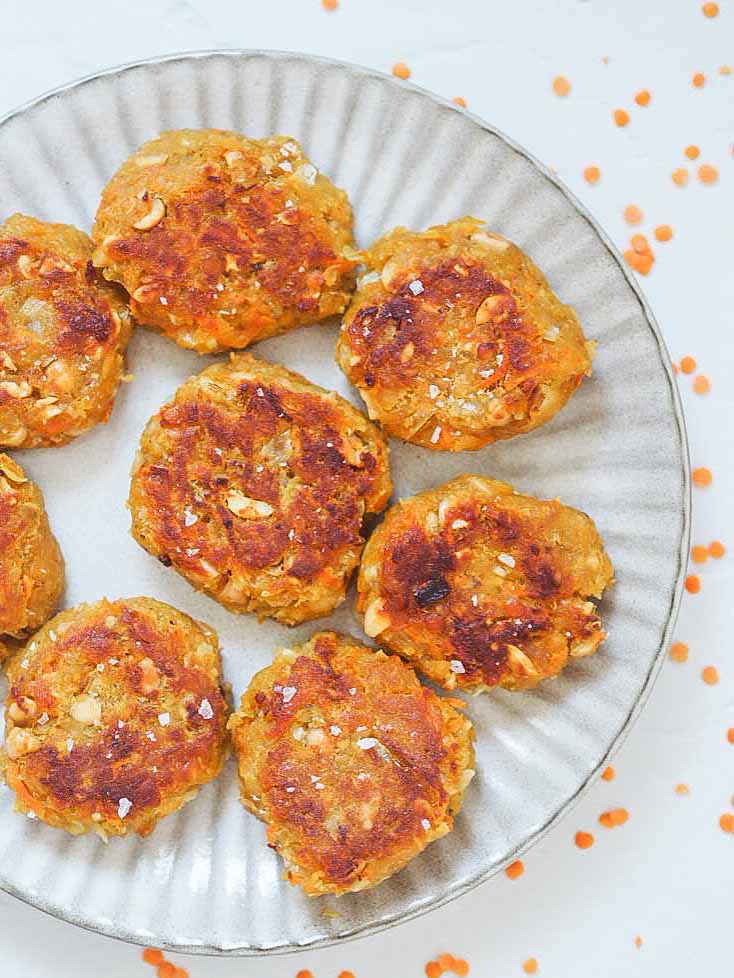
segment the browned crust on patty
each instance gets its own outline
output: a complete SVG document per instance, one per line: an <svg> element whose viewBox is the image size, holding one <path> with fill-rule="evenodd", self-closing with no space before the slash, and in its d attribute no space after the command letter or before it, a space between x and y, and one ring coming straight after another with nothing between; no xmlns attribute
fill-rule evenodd
<svg viewBox="0 0 734 978"><path fill-rule="evenodd" d="M530 430L548 421L565 403L591 369L593 344L586 342L574 311L560 302L537 267L514 244L483 229L480 221L467 217L420 233L397 227L363 254L368 268L345 315L337 350L337 361L365 399L371 417L381 422L389 434L434 450L472 450Z"/></svg>
<svg viewBox="0 0 734 978"><path fill-rule="evenodd" d="M286 861L286 879L302 886L308 895L338 894L369 888L397 872L434 840L450 832L473 770L472 727L453 701L441 698L418 682L414 672L399 659L367 648L348 636L323 631L299 648L278 651L273 664L256 675L229 723L238 760L243 804L268 824L268 842Z"/></svg>
<svg viewBox="0 0 734 978"><path fill-rule="evenodd" d="M193 797L201 785L217 776L226 755L226 725L229 713L222 685L217 635L210 629L168 606L146 597L82 605L57 615L9 662L5 749L0 754L0 770L16 795L16 808L75 834L92 830L102 835L149 834L160 818L176 810Z"/></svg>
<svg viewBox="0 0 734 978"><path fill-rule="evenodd" d="M447 688L488 689L499 685L512 689L528 688L559 672L570 658L592 654L606 638L592 601L612 582L613 568L591 518L555 500L541 500L517 493L511 485L478 476L466 475L405 500L389 511L365 548L358 581L358 609L365 615L365 631L410 661L427 676Z"/></svg>
<svg viewBox="0 0 734 978"><path fill-rule="evenodd" d="M251 611L291 624L329 613L342 599L363 547L362 526L365 515L382 511L391 493L386 444L378 429L344 399L279 366L240 354L189 379L147 425L134 469L129 502L133 519L132 534L145 549L176 569L193 584L235 612Z"/></svg>
<svg viewBox="0 0 734 978"><path fill-rule="evenodd" d="M122 291L102 279L92 266L92 241L86 234L68 225L46 223L17 213L0 226L0 446L23 448L64 444L93 426L108 420L124 368L124 354L133 324Z"/></svg>
<svg viewBox="0 0 734 978"><path fill-rule="evenodd" d="M93 233L96 249L93 261L109 279L122 283L131 295L133 312L141 323L159 329L182 345L203 352L245 347L255 340L341 313L347 305L354 281L353 218L347 195L315 170L296 140L281 136L258 140L222 130L183 130L165 133L141 147L121 167L104 190Z"/></svg>
<svg viewBox="0 0 734 978"><path fill-rule="evenodd" d="M16 645L44 623L55 610L64 587L64 563L59 546L51 531L41 491L26 475L22 468L5 454L0 453L0 662L11 653Z"/></svg>

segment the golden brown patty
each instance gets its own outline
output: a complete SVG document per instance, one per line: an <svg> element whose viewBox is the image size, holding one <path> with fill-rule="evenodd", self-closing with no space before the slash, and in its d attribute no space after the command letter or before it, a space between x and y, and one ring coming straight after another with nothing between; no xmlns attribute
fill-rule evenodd
<svg viewBox="0 0 734 978"><path fill-rule="evenodd" d="M100 422L107 422L124 367L124 353L132 328L131 318L121 290L103 281L91 264L92 242L86 234L68 225L46 223L17 213L0 226L0 446L23 448L63 444Z"/></svg>
<svg viewBox="0 0 734 978"><path fill-rule="evenodd" d="M161 330L181 345L202 352L245 347L255 340L340 313L347 307L354 279L353 218L347 195L318 173L296 141L284 136L255 141L237 133L215 130L170 131L145 144L122 165L103 193L93 233L96 247L94 260L108 278L123 284L132 297L132 309L141 323Z"/></svg>
<svg viewBox="0 0 734 978"><path fill-rule="evenodd" d="M158 820L193 798L200 786L217 776L225 758L228 709L222 688L218 642L215 631L172 608L148 597L81 605L55 616L9 664L5 748L0 754L0 771L16 794L16 810L31 813L51 825L78 835L91 829L101 835L150 834Z"/></svg>
<svg viewBox="0 0 734 978"><path fill-rule="evenodd" d="M591 518L554 500L541 500L517 493L511 485L478 476L466 475L405 500L390 510L366 546L358 579L358 608L364 615L365 632L409 660L428 677L448 689L461 688L481 690L500 685L512 689L528 688L559 672L570 658L592 654L606 637L589 596L599 597L612 580L613 568Z"/></svg>
<svg viewBox="0 0 734 978"><path fill-rule="evenodd" d="M396 873L431 842L447 834L462 803L464 790L474 773L473 731L470 722L456 708L458 702L442 698L420 685L413 670L396 657L373 651L347 636L322 631L300 648L279 650L272 665L256 674L229 724L238 760L242 799L245 807L268 824L268 842L285 859L287 880L301 885L308 895L339 894L369 888Z"/></svg>
<svg viewBox="0 0 734 978"><path fill-rule="evenodd" d="M132 533L143 547L235 613L249 611L291 624L327 614L343 600L349 579L358 563L364 541L361 534L364 517L384 510L391 492L387 447L378 429L342 398L281 367L242 354L190 378L147 425L134 469L129 502L133 520Z"/></svg>
<svg viewBox="0 0 734 978"><path fill-rule="evenodd" d="M378 241L364 256L368 269L345 316L337 350L338 363L363 396L371 418L379 420L389 434L431 449L456 451L481 448L489 443L529 431L548 421L565 403L591 369L593 344L586 342L574 311L559 301L536 266L514 244L483 229L480 221L466 218L416 234L399 227Z"/></svg>
<svg viewBox="0 0 734 978"><path fill-rule="evenodd" d="M64 563L59 546L51 531L41 491L25 474L22 468L5 454L0 453L0 664L17 644L42 625L55 610L64 586Z"/></svg>

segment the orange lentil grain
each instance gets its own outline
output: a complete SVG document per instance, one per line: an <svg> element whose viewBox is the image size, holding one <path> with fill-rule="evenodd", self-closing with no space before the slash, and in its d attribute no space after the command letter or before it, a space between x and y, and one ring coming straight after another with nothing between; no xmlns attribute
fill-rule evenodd
<svg viewBox="0 0 734 978"><path fill-rule="evenodd" d="M457 96L453 98L453 103L458 106L463 108L467 108L467 102L465 98L461 96Z"/></svg>
<svg viewBox="0 0 734 978"><path fill-rule="evenodd" d="M708 559L709 555L708 548L701 545L692 546L691 552L691 556L694 563L701 564L705 563Z"/></svg>
<svg viewBox="0 0 734 978"><path fill-rule="evenodd" d="M721 559L725 554L725 546L719 541L714 541L709 544L708 551L710 556L715 559Z"/></svg>
<svg viewBox="0 0 734 978"><path fill-rule="evenodd" d="M600 168L594 164L585 168L583 172L584 179L591 185L595 184L599 181L601 174Z"/></svg>
<svg viewBox="0 0 734 978"><path fill-rule="evenodd" d="M643 943L643 938L639 935L637 935L634 942L637 949L640 949Z"/></svg>
<svg viewBox="0 0 734 978"><path fill-rule="evenodd" d="M634 98L635 101L638 106L645 107L649 105L651 98L651 94L648 90L644 89L637 92Z"/></svg>
<svg viewBox="0 0 734 978"><path fill-rule="evenodd" d="M308 969L302 969L297 973L296 978L313 978L312 972Z"/></svg>
<svg viewBox="0 0 734 978"><path fill-rule="evenodd" d="M437 962L444 972L445 971L452 970L455 960L452 954L444 953L438 956Z"/></svg>
<svg viewBox="0 0 734 978"><path fill-rule="evenodd" d="M689 178L688 171L684 168L676 168L672 174L672 179L675 184L680 187L687 185Z"/></svg>
<svg viewBox="0 0 734 978"><path fill-rule="evenodd" d="M674 362L672 364L673 373L676 375L679 374L680 370L679 365Z"/></svg>
<svg viewBox="0 0 734 978"><path fill-rule="evenodd" d="M689 144L685 149L685 154L688 159L693 161L698 158L700 154L700 150L698 146L694 144Z"/></svg>
<svg viewBox="0 0 734 978"><path fill-rule="evenodd" d="M701 675L704 682L709 685L716 685L719 681L719 673L715 666L706 666L702 671Z"/></svg>
<svg viewBox="0 0 734 978"><path fill-rule="evenodd" d="M709 379L706 375L701 374L695 377L693 384L693 389L696 394L706 394L710 392L711 386Z"/></svg>
<svg viewBox="0 0 734 978"><path fill-rule="evenodd" d="M470 969L469 963L463 959L455 959L453 969L454 974L460 978L465 978L469 975Z"/></svg>
<svg viewBox="0 0 734 978"><path fill-rule="evenodd" d="M687 356L681 357L680 366L681 369L684 374L690 374L694 372L697 365L696 361L693 357Z"/></svg>
<svg viewBox="0 0 734 978"><path fill-rule="evenodd" d="M701 582L699 577L694 574L686 576L685 583L685 588L688 593L693 594L699 593L701 589Z"/></svg>
<svg viewBox="0 0 734 978"><path fill-rule="evenodd" d="M631 244L634 251L639 254L642 255L650 254L650 246L646 236L640 233L631 236Z"/></svg>
<svg viewBox="0 0 734 978"><path fill-rule="evenodd" d="M704 74L700 72L695 72L692 78L692 83L694 87L699 88L703 87L705 83L705 78Z"/></svg>
<svg viewBox="0 0 734 978"><path fill-rule="evenodd" d="M404 80L410 78L411 75L411 71L407 64L403 62L396 62L392 68L392 73L394 76Z"/></svg>
<svg viewBox="0 0 734 978"><path fill-rule="evenodd" d="M189 978L189 974L188 970L180 967L175 967L173 978Z"/></svg>
<svg viewBox="0 0 734 978"><path fill-rule="evenodd" d="M580 831L575 834L574 840L576 845L581 849L589 849L594 843L594 836L590 833L584 831Z"/></svg>
<svg viewBox="0 0 734 978"><path fill-rule="evenodd" d="M355 978L354 973L350 971L346 970L345 970L341 972L340 971L338 978Z"/></svg>
<svg viewBox="0 0 734 978"><path fill-rule="evenodd" d="M523 964L523 969L525 973L529 975L536 974L538 970L538 964L537 959L532 957L526 960Z"/></svg>
<svg viewBox="0 0 734 978"><path fill-rule="evenodd" d="M638 206L631 204L624 208L623 216L626 222L631 225L638 225L643 219L643 213Z"/></svg>
<svg viewBox="0 0 734 978"><path fill-rule="evenodd" d="M734 815L730 813L725 813L720 816L719 824L722 830L727 833L734 833Z"/></svg>
<svg viewBox="0 0 734 978"><path fill-rule="evenodd" d="M155 966L157 966L163 963L165 959L161 950L152 948L146 948L142 953L142 958L145 963Z"/></svg>
<svg viewBox="0 0 734 978"><path fill-rule="evenodd" d="M708 18L714 18L718 15L719 11L719 7L717 3L710 0L710 2L703 3L702 8L703 15Z"/></svg>
<svg viewBox="0 0 734 978"><path fill-rule="evenodd" d="M157 972L158 978L175 978L176 968L171 962L164 961L157 967Z"/></svg>
<svg viewBox="0 0 734 978"><path fill-rule="evenodd" d="M606 828L613 828L625 824L629 817L627 810L623 808L618 808L602 813L598 819L599 823Z"/></svg>
<svg viewBox="0 0 734 978"><path fill-rule="evenodd" d="M516 860L506 867L505 873L510 879L514 880L523 875L525 868L522 860Z"/></svg>
<svg viewBox="0 0 734 978"><path fill-rule="evenodd" d="M442 974L442 970L438 962L439 961L429 961L425 966L425 972L426 978L439 978Z"/></svg>
<svg viewBox="0 0 734 978"><path fill-rule="evenodd" d="M568 95L572 86L566 77L559 75L554 78L552 85L553 91L557 96L564 97Z"/></svg>
<svg viewBox="0 0 734 978"><path fill-rule="evenodd" d="M712 184L718 182L718 172L716 168L709 164L702 164L698 169L698 177L700 181L705 184Z"/></svg>
<svg viewBox="0 0 734 978"><path fill-rule="evenodd" d="M689 646L683 642L674 642L671 646L669 655L674 661L680 663L687 661L689 652Z"/></svg>
<svg viewBox="0 0 734 978"><path fill-rule="evenodd" d="M655 239L660 242L666 242L672 239L673 235L673 231L670 225L665 224L657 226L654 230Z"/></svg>
<svg viewBox="0 0 734 978"><path fill-rule="evenodd" d="M339 0L322 0L322 5L325 10L329 11L333 11L337 9L339 4Z"/></svg>
<svg viewBox="0 0 734 978"><path fill-rule="evenodd" d="M601 775L602 779L608 782L614 780L616 773L614 767L610 765L605 768Z"/></svg>
<svg viewBox="0 0 734 978"><path fill-rule="evenodd" d="M655 261L654 255L648 252L641 254L631 248L622 253L629 266L642 275L648 275Z"/></svg>
<svg viewBox="0 0 734 978"><path fill-rule="evenodd" d="M724 76L728 76L732 75L733 71L731 66L727 65L722 65L719 69L719 73Z"/></svg>
<svg viewBox="0 0 734 978"><path fill-rule="evenodd" d="M613 118L615 123L618 127L625 127L629 123L630 119L629 115L627 111L623 109L616 109L613 114Z"/></svg>
<svg viewBox="0 0 734 978"><path fill-rule="evenodd" d="M706 467L698 467L693 470L692 475L692 480L697 487L707 487L711 485L713 478L711 471Z"/></svg>
<svg viewBox="0 0 734 978"><path fill-rule="evenodd" d="M730 727L727 731L727 739L730 744L734 744L734 727Z"/></svg>
<svg viewBox="0 0 734 978"><path fill-rule="evenodd" d="M675 791L677 795L683 796L688 795L690 792L689 786L684 783L680 783L676 785Z"/></svg>

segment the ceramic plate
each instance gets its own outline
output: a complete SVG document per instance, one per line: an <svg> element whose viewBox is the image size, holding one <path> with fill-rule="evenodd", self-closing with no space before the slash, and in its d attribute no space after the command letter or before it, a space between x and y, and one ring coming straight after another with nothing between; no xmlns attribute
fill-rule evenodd
<svg viewBox="0 0 734 978"><path fill-rule="evenodd" d="M466 892L518 856L563 815L607 761L641 708L661 661L677 608L688 538L688 463L683 421L668 357L649 309L603 232L552 175L494 128L439 98L370 70L294 54L237 51L178 56L114 70L50 94L8 117L0 127L0 208L90 228L102 188L124 157L159 131L179 127L222 127L257 136L283 132L299 138L315 163L350 194L356 213L358 242L365 244L396 224L419 228L470 213L530 252L563 300L577 309L587 335L599 341L593 376L553 422L537 432L469 454L436 454L394 441L391 447L396 497L403 497L469 470L509 481L525 492L564 500L594 516L614 561L618 582L600 608L610 636L601 653L574 663L561 677L528 694L494 693L468 702L478 735L479 772L454 831L383 886L338 900L310 900L281 880L281 862L265 844L265 828L238 803L234 763L181 812L163 821L148 840L75 838L13 813L11 792L0 787L0 886L13 895L71 922L130 941L196 952L251 954L298 949L367 934L417 915ZM223 643L226 674L237 696L278 645L302 641L317 627L335 627L360 634L351 596L335 616L295 629L230 614L133 543L125 504L133 455L146 420L184 379L210 361L140 328L129 349L132 384L123 386L111 422L61 449L20 453L19 460L43 489L68 566L67 606L108 596L151 595L215 626ZM256 351L358 401L333 361L337 326L331 323L260 343Z"/></svg>

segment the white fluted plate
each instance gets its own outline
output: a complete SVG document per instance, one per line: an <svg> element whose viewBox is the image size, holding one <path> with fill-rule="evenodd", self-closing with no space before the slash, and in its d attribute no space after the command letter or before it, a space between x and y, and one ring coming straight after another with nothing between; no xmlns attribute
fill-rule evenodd
<svg viewBox="0 0 734 978"><path fill-rule="evenodd" d="M689 520L688 463L683 421L666 351L649 309L603 232L551 174L488 124L417 88L364 69L294 54L258 52L221 52L179 56L111 71L45 96L0 124L0 210L3 216L17 210L90 228L103 185L126 155L164 128L221 127L257 136L284 132L300 139L316 164L350 193L361 244L399 223L418 228L471 213L530 252L563 300L576 307L587 334L600 342L593 375L552 423L535 433L470 454L441 455L393 442L392 466L397 496L405 496L468 470L492 475L540 496L557 497L593 515L614 559L618 583L600 609L611 634L601 653L573 664L561 677L528 694L494 693L468 703L478 734L479 771L454 830L394 878L372 891L336 900L308 900L282 880L279 860L266 845L264 828L238 804L234 764L180 813L165 820L147 840L75 838L13 813L11 792L0 787L0 888L61 918L125 940L196 952L255 954L321 945L379 930L446 902L486 879L534 842L562 816L606 762L644 703L667 643L680 595ZM207 361L141 329L129 349L134 382L122 390L111 421L66 448L22 453L20 460L42 487L68 564L67 605L106 596L152 595L212 624L222 639L227 677L238 695L279 644L301 641L318 626L360 631L350 600L333 618L294 630L230 614L145 553L131 540L125 503L131 462L143 424L183 380ZM259 344L256 351L356 400L333 360L336 326L319 326Z"/></svg>

